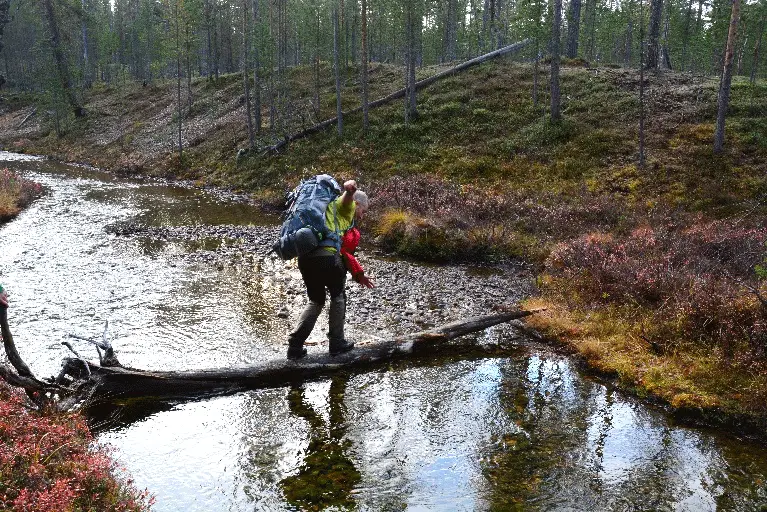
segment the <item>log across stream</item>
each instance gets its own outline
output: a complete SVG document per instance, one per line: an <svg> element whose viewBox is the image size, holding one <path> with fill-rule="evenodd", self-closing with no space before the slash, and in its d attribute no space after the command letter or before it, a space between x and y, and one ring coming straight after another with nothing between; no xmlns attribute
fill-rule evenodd
<svg viewBox="0 0 767 512"><path fill-rule="evenodd" d="M436 352L449 350L448 342L458 337L530 315L535 311L512 310L458 321L425 331L387 339L360 342L352 351L334 356L327 353L314 354L297 361L282 359L268 361L258 365L244 368L224 368L189 371L149 371L124 367L119 363L110 344L98 343L101 365L88 362L75 352L78 357L65 359L61 373L56 378L46 381L36 378L18 354L8 322L6 307L0 305L0 325L2 329L4 348L13 369L4 364L0 369L0 375L11 384L25 389L30 396L46 401L46 395L54 395L56 400L51 405L67 408L85 401L93 402L138 397L164 397L182 394L186 396L236 390L286 386L346 369L357 370L429 350Z"/></svg>

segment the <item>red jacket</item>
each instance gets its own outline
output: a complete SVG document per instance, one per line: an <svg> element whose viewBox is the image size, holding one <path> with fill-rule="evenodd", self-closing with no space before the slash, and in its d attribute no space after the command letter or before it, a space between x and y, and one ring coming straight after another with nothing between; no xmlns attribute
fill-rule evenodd
<svg viewBox="0 0 767 512"><path fill-rule="evenodd" d="M346 231L341 240L341 254L347 269L355 280L360 276L364 274L363 268L353 254L359 244L360 238L360 232L355 226Z"/></svg>

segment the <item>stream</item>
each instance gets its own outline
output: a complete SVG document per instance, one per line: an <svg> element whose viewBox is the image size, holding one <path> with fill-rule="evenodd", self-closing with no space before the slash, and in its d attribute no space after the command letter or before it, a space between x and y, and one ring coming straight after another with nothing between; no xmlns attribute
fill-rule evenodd
<svg viewBox="0 0 767 512"><path fill-rule="evenodd" d="M485 346L504 346L503 355L425 356L393 363L365 373L343 373L295 387L256 390L199 399L119 401L87 412L98 443L108 446L138 487L156 495L155 511L412 510L767 511L767 447L713 430L680 426L663 411L580 374L570 359L506 324L475 335L470 341ZM0 231L0 280L10 294L9 320L20 354L38 376L56 375L67 352L60 342L68 340L87 358L96 358L93 347L67 336L100 337L108 320L108 335L122 364L136 368L174 370L240 366L284 356L286 336L305 301L296 262L282 262L267 254L278 221L236 197L159 181L117 176L96 169L1 152L0 163L44 185L48 193ZM467 316L486 313L493 305L517 302L533 289L534 275L523 265L479 267L421 265L384 256L363 245L360 261L379 286L371 291L348 282L347 338L360 339L404 333ZM309 351L326 350L324 314L309 341Z"/></svg>

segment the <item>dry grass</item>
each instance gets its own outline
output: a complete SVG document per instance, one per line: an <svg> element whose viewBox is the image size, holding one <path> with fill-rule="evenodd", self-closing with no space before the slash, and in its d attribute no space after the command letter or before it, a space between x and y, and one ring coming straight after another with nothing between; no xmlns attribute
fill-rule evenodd
<svg viewBox="0 0 767 512"><path fill-rule="evenodd" d="M526 324L548 337L564 344L578 354L590 368L600 374L615 378L622 387L641 396L652 397L679 409L704 411L704 415L722 422L730 418L746 418L749 426L766 426L767 421L764 398L767 394L767 373L759 366L734 364L717 349L692 343L681 344L671 352L658 353L652 345L643 339L642 324L651 320L652 312L635 308L630 311L619 308L598 312L566 307L560 302L541 297L526 300L524 308L546 308L545 312L528 317Z"/></svg>
<svg viewBox="0 0 767 512"><path fill-rule="evenodd" d="M42 188L39 184L23 179L8 169L0 169L0 221L9 219L15 217L22 209L33 201L43 193Z"/></svg>

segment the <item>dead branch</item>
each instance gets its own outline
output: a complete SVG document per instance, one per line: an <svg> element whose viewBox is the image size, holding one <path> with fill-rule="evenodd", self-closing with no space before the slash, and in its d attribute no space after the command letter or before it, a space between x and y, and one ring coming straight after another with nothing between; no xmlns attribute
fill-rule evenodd
<svg viewBox="0 0 767 512"><path fill-rule="evenodd" d="M31 112L25 116L23 120L15 127L16 130L20 129L27 121L29 119L37 112L37 107L33 108Z"/></svg>
<svg viewBox="0 0 767 512"><path fill-rule="evenodd" d="M415 86L416 90L424 88L441 79L457 73L496 57L521 50L532 42L532 38L521 41L475 58L449 69L417 82ZM277 143L264 149L259 156L265 156L276 152L289 143L323 130L337 123L338 117L333 117L285 138ZM404 97L407 89L401 89L389 95L369 103L367 108L372 109L386 104L396 99ZM343 117L362 111L362 106L341 113Z"/></svg>

